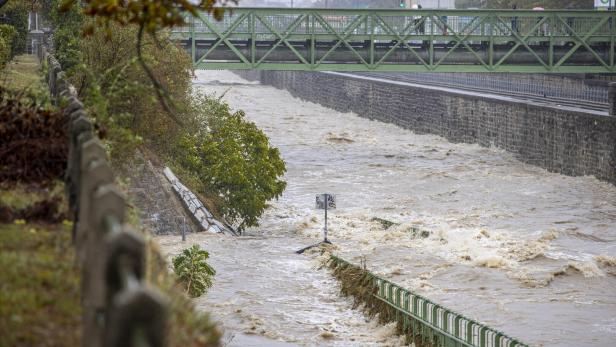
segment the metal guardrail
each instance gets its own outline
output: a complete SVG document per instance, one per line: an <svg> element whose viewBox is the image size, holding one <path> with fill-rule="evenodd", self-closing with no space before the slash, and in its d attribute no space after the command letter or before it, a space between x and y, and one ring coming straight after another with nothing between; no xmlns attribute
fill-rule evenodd
<svg viewBox="0 0 616 347"><path fill-rule="evenodd" d="M510 337L503 333L446 308L420 295L399 286L354 265L339 257L332 255L330 259L336 267L353 267L362 271L369 278L374 290L373 296L396 311L396 320L403 332L410 332L412 336L411 340L420 345L451 347L465 346L472 347L529 347L515 338Z"/></svg>
<svg viewBox="0 0 616 347"><path fill-rule="evenodd" d="M238 8L226 13L222 21L217 21L207 14L186 18L187 26L172 30L172 37L183 42L192 55L195 67L205 69L252 69L275 70L448 72L540 72L597 73L616 72L615 59L616 11L587 11L555 10L540 11L518 10L426 10Z"/></svg>
<svg viewBox="0 0 616 347"><path fill-rule="evenodd" d="M49 55L45 46L40 46L37 53L42 62L46 62L48 66L47 80L52 99L56 105L62 104L69 129L70 143L68 165L65 179L70 211L74 218L73 238L76 249L76 261L82 270L82 294L83 316L82 346L93 347L142 346L165 347L167 312L167 299L155 290L148 287L144 281L145 269L145 242L142 236L124 224L126 200L115 184L112 171L106 157L106 150L93 131L93 126L86 114L82 103L78 100L74 87L70 85L60 65L53 55Z"/></svg>
<svg viewBox="0 0 616 347"><path fill-rule="evenodd" d="M553 80L548 80L519 78L515 75L507 74L480 74L446 73L364 73L360 75L416 83L426 83L458 88L464 88L468 87L489 92L495 92L508 93L520 96L538 97L549 99L558 99L564 102L581 101L595 104L606 110L608 106L608 82L603 85L591 84L585 84L582 79L569 82L557 83Z"/></svg>
<svg viewBox="0 0 616 347"><path fill-rule="evenodd" d="M608 93L608 111L609 115L614 116L616 116L616 83L613 82L609 84Z"/></svg>

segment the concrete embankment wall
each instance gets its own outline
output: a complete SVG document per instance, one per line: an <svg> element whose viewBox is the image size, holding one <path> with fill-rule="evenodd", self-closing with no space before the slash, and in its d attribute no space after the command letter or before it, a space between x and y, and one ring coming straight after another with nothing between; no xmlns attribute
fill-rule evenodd
<svg viewBox="0 0 616 347"><path fill-rule="evenodd" d="M513 153L520 161L542 167L550 171L572 176L593 175L600 179L616 184L616 117L604 114L525 103L502 97L489 97L481 94L463 93L447 90L331 73L278 71L236 71L238 75L251 80L259 80L264 84L287 90L294 96L343 112L353 112L362 117L392 123L420 134L433 134L442 136L452 142L475 143L485 146L493 146Z"/></svg>

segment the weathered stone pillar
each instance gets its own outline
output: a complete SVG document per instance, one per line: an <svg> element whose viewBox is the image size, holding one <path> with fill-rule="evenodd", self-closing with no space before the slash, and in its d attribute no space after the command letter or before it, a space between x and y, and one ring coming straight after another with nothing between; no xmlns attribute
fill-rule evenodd
<svg viewBox="0 0 616 347"><path fill-rule="evenodd" d="M609 110L609 115L614 116L616 116L616 82L613 82L609 84L608 94Z"/></svg>

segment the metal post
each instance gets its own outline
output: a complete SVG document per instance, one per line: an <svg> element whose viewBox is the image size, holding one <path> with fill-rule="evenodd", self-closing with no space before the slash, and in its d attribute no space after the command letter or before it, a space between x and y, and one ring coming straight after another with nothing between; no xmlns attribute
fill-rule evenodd
<svg viewBox="0 0 616 347"><path fill-rule="evenodd" d="M614 116L616 116L616 83L614 82L613 82L609 84L608 94L609 108L609 115Z"/></svg>
<svg viewBox="0 0 616 347"><path fill-rule="evenodd" d="M183 220L182 225L182 240L183 242L186 241L186 223L185 216L183 216L182 219Z"/></svg>
<svg viewBox="0 0 616 347"><path fill-rule="evenodd" d="M324 242L328 243L329 242L327 238L328 229L327 228L327 220L328 202L328 194L324 194L325 206L324 212L325 214L325 219L324 238Z"/></svg>
<svg viewBox="0 0 616 347"><path fill-rule="evenodd" d="M195 17L191 14L190 21L190 33L191 41L191 53L192 63L195 64L196 62L196 51L195 30Z"/></svg>

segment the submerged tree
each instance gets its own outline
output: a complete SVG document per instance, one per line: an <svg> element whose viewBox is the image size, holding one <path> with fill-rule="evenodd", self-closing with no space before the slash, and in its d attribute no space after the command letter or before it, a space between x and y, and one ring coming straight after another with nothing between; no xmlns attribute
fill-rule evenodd
<svg viewBox="0 0 616 347"><path fill-rule="evenodd" d="M194 297L198 297L204 294L213 284L212 279L217 272L206 262L210 255L207 251L203 250L197 245L193 246L184 250L178 256L174 257L172 261L175 273L179 280L185 287L186 293Z"/></svg>

